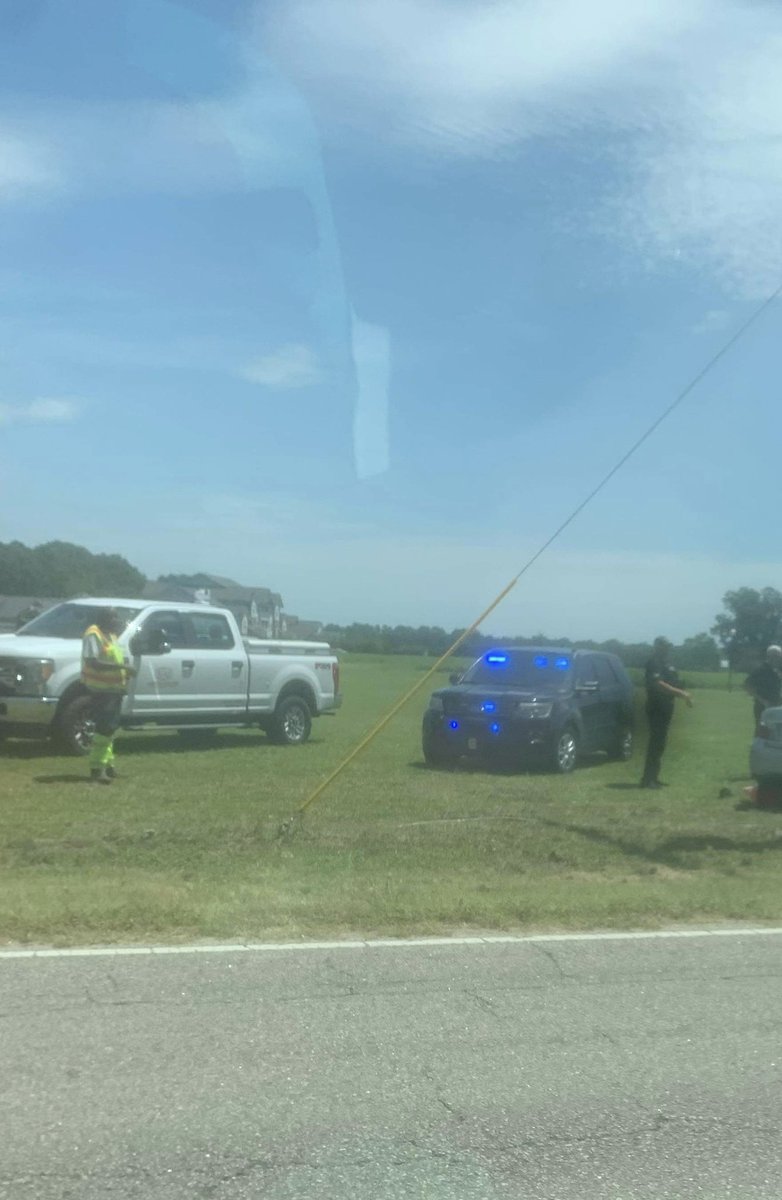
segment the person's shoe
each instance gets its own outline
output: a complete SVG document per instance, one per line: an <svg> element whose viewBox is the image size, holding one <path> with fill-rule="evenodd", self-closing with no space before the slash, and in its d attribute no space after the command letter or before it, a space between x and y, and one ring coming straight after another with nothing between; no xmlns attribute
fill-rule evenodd
<svg viewBox="0 0 782 1200"><path fill-rule="evenodd" d="M112 764L108 764L105 768L105 773L109 780L113 780L117 778L117 773L116 769Z"/></svg>
<svg viewBox="0 0 782 1200"><path fill-rule="evenodd" d="M104 767L100 767L98 768L92 768L90 772L90 781L92 782L106 785L112 783L112 778L108 773L108 769Z"/></svg>

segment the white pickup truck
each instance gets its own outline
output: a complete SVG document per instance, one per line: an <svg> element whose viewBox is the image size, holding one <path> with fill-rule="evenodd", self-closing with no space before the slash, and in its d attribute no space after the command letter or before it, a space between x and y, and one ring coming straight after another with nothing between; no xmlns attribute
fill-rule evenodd
<svg viewBox="0 0 782 1200"><path fill-rule="evenodd" d="M131 729L152 725L165 726L193 735L226 726L260 726L275 743L293 745L308 741L313 716L334 713L340 707L339 662L327 643L243 639L230 611L199 604L149 603L141 600L78 599L55 606L14 633L0 636L0 735L53 737L65 751L75 755L87 753L92 736L89 697L80 681L82 635L100 610L110 606L118 610L126 626L118 641L135 673L123 704L122 728Z"/></svg>

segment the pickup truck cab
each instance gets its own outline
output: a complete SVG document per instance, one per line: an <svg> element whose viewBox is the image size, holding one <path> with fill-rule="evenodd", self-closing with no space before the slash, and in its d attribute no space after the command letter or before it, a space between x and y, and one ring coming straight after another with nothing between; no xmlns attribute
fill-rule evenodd
<svg viewBox="0 0 782 1200"><path fill-rule="evenodd" d="M140 600L87 598L59 604L12 634L0 635L0 735L52 737L70 754L86 754L92 736L89 696L81 681L81 638L100 610L110 606L118 610L126 626L118 641L135 673L122 706L122 729L156 725L194 732L229 727L259 726L278 744L301 744L309 738L313 717L334 713L340 705L338 660L327 643L244 639L230 610L198 604L151 603Z"/></svg>

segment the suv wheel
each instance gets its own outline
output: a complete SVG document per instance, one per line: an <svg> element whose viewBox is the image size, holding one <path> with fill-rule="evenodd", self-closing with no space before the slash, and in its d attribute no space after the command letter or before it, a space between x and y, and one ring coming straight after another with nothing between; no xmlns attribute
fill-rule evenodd
<svg viewBox="0 0 782 1200"><path fill-rule="evenodd" d="M609 756L613 759L625 762L630 760L632 756L634 743L633 731L630 729L625 729L619 732L614 742L609 751Z"/></svg>
<svg viewBox="0 0 782 1200"><path fill-rule="evenodd" d="M578 739L576 733L572 727L566 727L558 736L554 744L553 764L554 770L560 774L567 774L575 771L578 755Z"/></svg>
<svg viewBox="0 0 782 1200"><path fill-rule="evenodd" d="M435 767L444 767L453 765L456 757L446 744L444 739L434 734L424 734L422 741L422 748L425 761L427 765Z"/></svg>

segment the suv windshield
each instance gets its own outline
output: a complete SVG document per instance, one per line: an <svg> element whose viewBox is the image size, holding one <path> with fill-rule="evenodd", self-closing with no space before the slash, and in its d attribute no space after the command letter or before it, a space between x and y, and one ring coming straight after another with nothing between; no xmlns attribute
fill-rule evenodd
<svg viewBox="0 0 782 1200"><path fill-rule="evenodd" d="M535 690L543 688L549 691L563 690L569 686L572 667L572 658L561 651L519 650L494 650L485 654L469 668L461 682L472 684L488 684L492 686L507 686Z"/></svg>
<svg viewBox="0 0 782 1200"><path fill-rule="evenodd" d="M59 605L38 617L17 631L17 636L38 636L68 639L77 639L82 637L85 631L108 606L68 603ZM123 630L142 611L138 608L117 607L116 609L123 622Z"/></svg>

